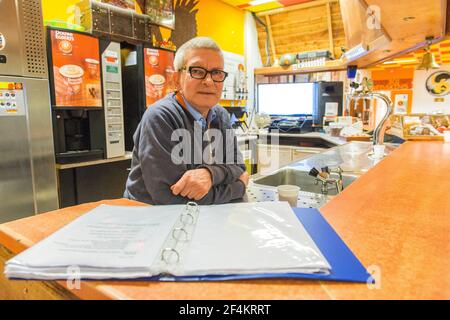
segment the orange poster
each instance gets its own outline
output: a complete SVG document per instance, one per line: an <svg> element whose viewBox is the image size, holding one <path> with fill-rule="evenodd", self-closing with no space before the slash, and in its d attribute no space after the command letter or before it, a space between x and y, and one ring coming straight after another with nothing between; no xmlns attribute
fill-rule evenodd
<svg viewBox="0 0 450 320"><path fill-rule="evenodd" d="M57 30L50 30L53 76L54 88L55 106L60 107L102 107L101 81L100 74L100 62L99 43L98 39L82 34Z"/></svg>
<svg viewBox="0 0 450 320"><path fill-rule="evenodd" d="M170 51L156 49L144 48L145 83L146 91L146 105L147 107L164 97L168 93L175 91L174 73L175 71L173 65L174 53Z"/></svg>

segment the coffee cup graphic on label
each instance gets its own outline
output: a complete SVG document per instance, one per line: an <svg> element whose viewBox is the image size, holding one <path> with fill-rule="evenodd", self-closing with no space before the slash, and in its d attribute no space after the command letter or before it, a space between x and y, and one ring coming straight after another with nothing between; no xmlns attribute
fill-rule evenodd
<svg viewBox="0 0 450 320"><path fill-rule="evenodd" d="M164 76L159 74L154 74L149 77L148 80L151 86L156 94L157 98L162 98L164 86L166 81Z"/></svg>
<svg viewBox="0 0 450 320"><path fill-rule="evenodd" d="M164 86L165 80L164 76L163 76L159 74L153 74L155 75L151 75L149 78L150 83L157 87L160 86Z"/></svg>
<svg viewBox="0 0 450 320"><path fill-rule="evenodd" d="M79 93L81 89L81 85L83 81L84 69L77 65L65 65L60 67L59 71L61 75L65 78L72 89L73 94L75 94Z"/></svg>
<svg viewBox="0 0 450 320"><path fill-rule="evenodd" d="M69 54L72 53L72 47L73 49L71 42L70 42L66 40L63 40L58 43L58 47L61 52L65 54Z"/></svg>
<svg viewBox="0 0 450 320"><path fill-rule="evenodd" d="M89 76L92 78L98 78L99 74L99 61L94 59L88 58L86 58L85 61L86 66L89 73Z"/></svg>

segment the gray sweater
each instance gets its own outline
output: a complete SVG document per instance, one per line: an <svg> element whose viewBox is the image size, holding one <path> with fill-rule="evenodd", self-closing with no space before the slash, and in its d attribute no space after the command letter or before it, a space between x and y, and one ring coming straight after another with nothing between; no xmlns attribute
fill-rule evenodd
<svg viewBox="0 0 450 320"><path fill-rule="evenodd" d="M217 114L210 124L210 128L221 131L224 138L222 153L214 150L215 162L207 164L199 153L210 152L210 148L206 150L208 143L198 134L194 135L194 125L199 132L205 132L189 112L179 104L173 92L152 105L146 110L138 127L133 137L134 141L131 168L126 184L124 197L151 204L176 204L185 203L191 200L180 195L174 196L169 188L178 181L187 170L205 168L211 173L213 186L207 194L197 204L219 204L242 198L245 192L245 184L238 179L245 169L235 136L231 128L230 119L228 113L223 107L215 106L209 111ZM203 147L192 150L189 161L189 154L179 153L181 161L172 162L172 151L182 140L172 141L171 136L175 129L186 129L191 135L184 137L191 146L198 145ZM225 159L226 150L232 150L233 154L230 159ZM194 159L196 150L198 158Z"/></svg>

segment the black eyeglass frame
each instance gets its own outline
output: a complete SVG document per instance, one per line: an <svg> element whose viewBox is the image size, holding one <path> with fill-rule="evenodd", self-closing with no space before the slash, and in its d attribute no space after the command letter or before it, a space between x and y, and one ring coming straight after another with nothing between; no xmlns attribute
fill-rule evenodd
<svg viewBox="0 0 450 320"><path fill-rule="evenodd" d="M211 74L211 78L213 81L214 82L221 83L225 81L228 76L228 72L226 72L223 70L218 69L208 70L202 67L197 66L193 66L187 67L185 66L181 68L180 71L188 71L190 75L193 79L203 80L208 76L206 75ZM213 73L214 71L218 71L224 74L224 79L220 81L216 80L213 79L212 71ZM194 77L192 74L192 69L200 69L204 71L205 71L205 75L202 77Z"/></svg>

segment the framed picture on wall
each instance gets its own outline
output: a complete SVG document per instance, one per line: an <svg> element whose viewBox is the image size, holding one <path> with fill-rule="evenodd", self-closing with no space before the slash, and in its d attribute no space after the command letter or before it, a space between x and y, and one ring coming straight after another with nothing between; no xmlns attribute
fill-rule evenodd
<svg viewBox="0 0 450 320"><path fill-rule="evenodd" d="M445 70L443 71L438 71L430 75L426 80L425 86L429 94L440 97L443 96L450 94L450 72Z"/></svg>
<svg viewBox="0 0 450 320"><path fill-rule="evenodd" d="M173 4L173 0L145 0L145 14L149 16L152 23L174 30L175 28L175 16Z"/></svg>
<svg viewBox="0 0 450 320"><path fill-rule="evenodd" d="M395 94L394 109L394 114L407 114L408 102L408 94Z"/></svg>

